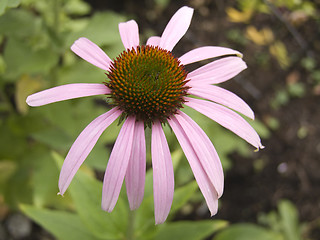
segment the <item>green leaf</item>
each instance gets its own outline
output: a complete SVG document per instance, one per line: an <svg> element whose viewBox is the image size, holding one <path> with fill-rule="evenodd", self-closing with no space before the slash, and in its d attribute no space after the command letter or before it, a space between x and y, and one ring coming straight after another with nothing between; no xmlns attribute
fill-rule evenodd
<svg viewBox="0 0 320 240"><path fill-rule="evenodd" d="M57 84L81 83L102 83L105 79L105 75L103 71L85 61L81 59L78 59L80 60L76 62L71 66L66 66L59 69L58 68Z"/></svg>
<svg viewBox="0 0 320 240"><path fill-rule="evenodd" d="M7 65L7 70L6 74L8 78L15 78L22 74L27 73L31 74L38 73L48 73L51 68L57 64L59 56L52 50L50 49L33 50L26 42L12 38L10 38L7 43L5 47L4 54L4 59Z"/></svg>
<svg viewBox="0 0 320 240"><path fill-rule="evenodd" d="M15 164L15 170L6 181L9 183L4 186L6 201L10 203L14 207L20 203L29 203L34 202L38 207L47 204L51 206L59 199L56 195L58 191L57 187L58 175L57 167L53 164L54 162L48 153L48 149L38 144L33 143L31 147L28 148L17 156L12 160ZM11 169L5 169L8 171Z"/></svg>
<svg viewBox="0 0 320 240"><path fill-rule="evenodd" d="M76 138L87 125L94 119L103 113L103 109L102 109L94 105L93 98L84 98L80 99L76 99L50 104L44 107L38 108L34 108L29 112L36 112L40 115L45 116L46 120L51 123L51 126L54 126L60 129L70 136L72 141L76 139Z"/></svg>
<svg viewBox="0 0 320 240"><path fill-rule="evenodd" d="M301 231L300 233L298 214L296 207L290 202L286 200L281 200L278 206L279 212L280 218L281 216L281 221L283 228L283 230L287 240L300 240L301 238Z"/></svg>
<svg viewBox="0 0 320 240"><path fill-rule="evenodd" d="M303 97L306 93L306 88L305 84L301 82L296 82L298 83L293 83L288 85L288 90L289 94L293 97L297 97L299 98Z"/></svg>
<svg viewBox="0 0 320 240"><path fill-rule="evenodd" d="M314 58L310 57L305 57L307 58L303 58L301 61L302 68L303 66L306 70L311 71L315 69L316 65L316 60Z"/></svg>
<svg viewBox="0 0 320 240"><path fill-rule="evenodd" d="M110 149L105 146L101 141L98 141L94 147L91 152L88 156L85 162L86 165L97 170L103 171L104 172L106 168L107 164L107 160L109 159L110 151Z"/></svg>
<svg viewBox="0 0 320 240"><path fill-rule="evenodd" d="M174 172L176 172L180 164L181 159L183 158L184 154L181 148L177 148L177 149L171 152L171 156L173 165Z"/></svg>
<svg viewBox="0 0 320 240"><path fill-rule="evenodd" d="M282 106L286 105L289 101L290 100L288 92L284 90L278 90L275 95L274 97L275 98L271 100L271 105L274 109L278 109L281 105Z"/></svg>
<svg viewBox="0 0 320 240"><path fill-rule="evenodd" d="M67 15L85 15L90 13L90 6L87 2L80 0L70 0L66 2L64 6L64 10L69 14Z"/></svg>
<svg viewBox="0 0 320 240"><path fill-rule="evenodd" d="M6 64L4 60L2 55L0 55L0 77L4 72L5 74L6 68ZM1 43L1 35L0 37L0 45Z"/></svg>
<svg viewBox="0 0 320 240"><path fill-rule="evenodd" d="M9 0L7 6L12 8L17 7L18 7L19 3L20 5L21 0Z"/></svg>
<svg viewBox="0 0 320 240"><path fill-rule="evenodd" d="M247 119L251 125L257 132L260 136L260 137L265 138L269 138L271 133L270 133L269 129L265 126L265 124L258 120L255 120L253 121L249 119Z"/></svg>
<svg viewBox="0 0 320 240"><path fill-rule="evenodd" d="M32 206L26 205L21 205L20 208L25 214L47 230L51 233L57 238L63 240L77 240L81 239L92 240L98 239L92 235L86 228L81 221L77 215L67 212L51 210L44 209L40 209Z"/></svg>
<svg viewBox="0 0 320 240"><path fill-rule="evenodd" d="M7 180L15 171L17 167L17 165L14 161L6 160L2 160L4 159L0 160L0 186L4 184Z"/></svg>
<svg viewBox="0 0 320 240"><path fill-rule="evenodd" d="M69 190L76 207L78 213L80 217L84 223L91 232L96 236L100 238L111 239L113 240L118 239L122 239L125 237L127 225L128 214L126 206L124 202L119 198L116 206L112 213L107 213L101 209L102 187L102 183L80 171L79 171L74 178Z"/></svg>
<svg viewBox="0 0 320 240"><path fill-rule="evenodd" d="M154 213L153 190L153 174L152 169L151 169L147 171L145 181L145 187L144 198L140 206L136 211L135 209L135 227L134 225L136 239L153 239L156 229L154 217Z"/></svg>
<svg viewBox="0 0 320 240"><path fill-rule="evenodd" d="M242 224L234 224L218 233L213 239L214 240L247 240L251 239L258 240L284 240L283 236L281 234L274 232L271 231L257 225L244 223Z"/></svg>
<svg viewBox="0 0 320 240"><path fill-rule="evenodd" d="M4 14L5 11L8 3L8 0L2 0L0 3L0 15Z"/></svg>
<svg viewBox="0 0 320 240"><path fill-rule="evenodd" d="M23 75L18 81L16 84L15 99L18 111L23 114L25 114L28 112L29 108L26 102L26 98L31 94L39 90L43 83L42 79L29 76L30 75Z"/></svg>
<svg viewBox="0 0 320 240"><path fill-rule="evenodd" d="M20 164L16 170L10 177L7 181L7 182L11 184L6 184L4 187L4 193L5 201L9 204L11 208L16 208L18 204L22 202L25 203L31 203L32 201L32 185L30 182L30 174L32 170L32 168L20 163Z"/></svg>
<svg viewBox="0 0 320 240"><path fill-rule="evenodd" d="M221 220L204 220L202 221L182 221L164 224L160 229L157 234L155 238L157 240L169 239L180 240L199 240L204 239L215 232L227 226L228 222Z"/></svg>
<svg viewBox="0 0 320 240"><path fill-rule="evenodd" d="M0 16L5 13L6 9L8 8L12 8L16 7L20 4L21 0L1 0L0 3Z"/></svg>
<svg viewBox="0 0 320 240"><path fill-rule="evenodd" d="M169 5L170 1L171 0L156 0L155 3L156 1L156 6L162 8L160 9L164 9Z"/></svg>
<svg viewBox="0 0 320 240"><path fill-rule="evenodd" d="M69 135L68 135L63 131L59 128L53 127L48 126L48 128L42 130L34 133L31 135L33 139L45 144L51 148L59 150L65 150L69 149L72 143L72 140Z"/></svg>
<svg viewBox="0 0 320 240"><path fill-rule="evenodd" d="M113 240L120 239L124 239L127 225L128 214L126 207L121 198L119 198L116 206L112 213L107 213L101 209L102 187L102 183L91 176L90 176L83 171L79 170L76 174L69 187L66 194L70 192L77 211L84 224L95 237ZM64 159L56 152L52 152L52 155L56 162L58 168L61 168Z"/></svg>
<svg viewBox="0 0 320 240"><path fill-rule="evenodd" d="M41 20L39 17L35 17L31 12L23 9L13 9L9 11L4 15L0 17L0 34L1 34L12 37L22 38L35 35L40 30L41 26ZM11 0L9 0L10 3Z"/></svg>
<svg viewBox="0 0 320 240"><path fill-rule="evenodd" d="M174 194L173 203L171 209L170 214L175 214L173 213L177 211L187 202L188 202L198 188L196 181L193 181L188 184L175 190Z"/></svg>
<svg viewBox="0 0 320 240"><path fill-rule="evenodd" d="M85 29L76 33L70 35L67 41L67 45L71 45L74 41L80 37L85 37L89 39L93 42L98 45L108 45L112 44L116 42L121 42L118 27L119 22L125 21L125 18L121 15L108 11L98 12L93 15L89 23Z"/></svg>
<svg viewBox="0 0 320 240"><path fill-rule="evenodd" d="M47 149L43 154L39 156L35 162L35 165L33 169L34 174L33 175L33 203L36 207L53 206L56 202L60 204L61 200L57 195L58 191L58 178L59 174L58 169L52 157Z"/></svg>

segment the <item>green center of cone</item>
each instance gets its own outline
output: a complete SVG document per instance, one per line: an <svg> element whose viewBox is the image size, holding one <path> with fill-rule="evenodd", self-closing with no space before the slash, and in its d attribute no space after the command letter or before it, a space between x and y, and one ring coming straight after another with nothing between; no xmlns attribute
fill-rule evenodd
<svg viewBox="0 0 320 240"><path fill-rule="evenodd" d="M156 119L165 124L167 119L179 109L184 101L183 97L187 95L187 90L189 87L185 86L187 73L178 59L173 56L171 52L157 47L149 46L140 46L123 52L114 60L107 75L110 81L104 84L111 89L111 98L114 105L119 107L124 113L124 117L134 115L137 120L143 120L149 127Z"/></svg>

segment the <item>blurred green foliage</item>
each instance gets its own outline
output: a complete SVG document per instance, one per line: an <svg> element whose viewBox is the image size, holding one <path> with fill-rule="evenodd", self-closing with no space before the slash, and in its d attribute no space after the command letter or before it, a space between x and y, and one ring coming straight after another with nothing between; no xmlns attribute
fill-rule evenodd
<svg viewBox="0 0 320 240"><path fill-rule="evenodd" d="M83 1L74 0L64 1L52 1L47 3L43 1L25 0L13 5L12 1L1 8L4 12L0 18L0 37L2 44L0 67L0 87L1 91L0 100L0 124L1 134L0 159L1 171L6 173L1 179L1 187L0 191L9 205L14 208L20 203L33 203L38 206L55 205L57 186L58 170L53 166L49 152L53 150L58 151L64 155L76 137L87 123L107 109L102 105L97 105L94 99L82 99L50 105L46 108L30 109L26 104L25 100L28 95L37 91L56 85L77 82L102 82L104 77L101 71L79 60L69 49L71 43L80 36L85 36L97 42L100 46L113 55L122 51L122 47L119 35L117 34L117 23L125 20L124 16L111 12L94 13L91 17L86 17L91 11L90 6ZM88 165L97 169L104 170L109 152L105 145L113 143L118 131L115 124L108 129L111 134L103 136L89 157ZM105 27L105 23L109 23L110 27ZM13 8L19 4L20 8Z"/></svg>

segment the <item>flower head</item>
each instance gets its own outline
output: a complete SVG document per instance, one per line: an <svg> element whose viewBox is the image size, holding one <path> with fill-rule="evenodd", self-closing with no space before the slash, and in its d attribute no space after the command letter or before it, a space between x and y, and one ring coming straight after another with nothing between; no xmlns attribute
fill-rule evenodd
<svg viewBox="0 0 320 240"><path fill-rule="evenodd" d="M184 97L187 93L186 79L187 73L178 59L174 57L170 51L156 47L147 45L124 51L111 65L109 72L107 74L109 80L105 84L111 91L110 97L114 105L119 107L127 117L131 115L135 116L137 121L143 121L148 127L155 121L166 122L168 118L177 112L177 109L181 108L184 101Z"/></svg>
<svg viewBox="0 0 320 240"><path fill-rule="evenodd" d="M242 54L237 51L222 47L207 46L194 49L177 58L170 52L186 32L189 27L193 13L193 9L188 7L182 7L173 16L166 27L161 37L156 36L150 37L145 45L139 45L138 24L133 20L119 24L120 35L125 49L116 59L112 60L96 45L86 38L80 38L72 45L71 50L86 61L106 71L108 79L104 83L70 84L56 87L28 96L27 103L31 106L39 106L68 99L103 94L109 98L113 108L95 119L83 130L74 143L66 157L60 173L59 184L60 194L64 194L76 172L86 158L105 129L120 116L125 120L111 153L105 173L102 194L102 208L107 211L112 211L117 201L124 178L131 210L139 207L143 198L146 167L146 157L145 126L152 129L151 142L155 219L156 224L164 222L168 215L172 204L174 189L174 180L173 169L170 152L162 127L163 123L168 123L175 134L187 158L196 180L212 215L217 212L218 204L218 198L222 195L224 182L223 171L217 152L209 139L202 129L187 115L181 110L184 105L191 107L222 125L236 134L258 149L263 147L257 133L236 111L253 119L254 115L249 106L236 95L226 90L214 85L228 80L246 68L245 62L241 59ZM189 73L185 69L185 65L206 59L221 57Z"/></svg>

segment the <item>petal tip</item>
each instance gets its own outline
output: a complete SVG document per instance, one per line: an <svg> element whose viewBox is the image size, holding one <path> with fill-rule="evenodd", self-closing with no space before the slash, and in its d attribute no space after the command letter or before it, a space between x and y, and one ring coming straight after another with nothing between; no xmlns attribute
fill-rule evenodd
<svg viewBox="0 0 320 240"><path fill-rule="evenodd" d="M155 225L163 224L165 222L166 218L164 219L155 219Z"/></svg>
<svg viewBox="0 0 320 240"><path fill-rule="evenodd" d="M59 195L63 197L64 197L63 193L59 192L56 194Z"/></svg>
<svg viewBox="0 0 320 240"><path fill-rule="evenodd" d="M179 9L182 11L188 11L189 13L193 13L194 11L194 9L190 7L186 6L184 6Z"/></svg>
<svg viewBox="0 0 320 240"><path fill-rule="evenodd" d="M77 51L75 49L78 44L84 41L87 41L88 39L84 37L81 37L76 40L74 42L71 46L70 48L73 52Z"/></svg>
<svg viewBox="0 0 320 240"><path fill-rule="evenodd" d="M216 210L211 211L210 209L210 216L212 217L216 215L218 211Z"/></svg>
<svg viewBox="0 0 320 240"><path fill-rule="evenodd" d="M30 106L34 106L32 103L32 98L30 94L26 99L26 103Z"/></svg>
<svg viewBox="0 0 320 240"><path fill-rule="evenodd" d="M259 152L259 150L261 150L265 148L265 146L264 146L260 143L257 149L254 150L254 152Z"/></svg>
<svg viewBox="0 0 320 240"><path fill-rule="evenodd" d="M130 210L133 211L139 208L139 205L135 204L135 205L129 203Z"/></svg>
<svg viewBox="0 0 320 240"><path fill-rule="evenodd" d="M235 55L238 57L242 59L243 58L243 54L239 52Z"/></svg>
<svg viewBox="0 0 320 240"><path fill-rule="evenodd" d="M103 203L101 205L102 210L103 210L110 213L111 212L112 212L114 207L111 206Z"/></svg>
<svg viewBox="0 0 320 240"><path fill-rule="evenodd" d="M250 111L248 111L248 115L247 115L251 120L255 120L255 116L253 111L250 109Z"/></svg>

